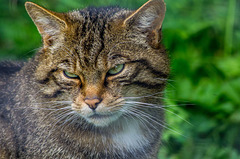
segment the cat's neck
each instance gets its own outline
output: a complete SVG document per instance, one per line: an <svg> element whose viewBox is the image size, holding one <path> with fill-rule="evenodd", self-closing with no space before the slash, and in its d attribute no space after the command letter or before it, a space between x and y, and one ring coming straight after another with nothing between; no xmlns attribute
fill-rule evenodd
<svg viewBox="0 0 240 159"><path fill-rule="evenodd" d="M106 151L106 149L112 154L116 156L122 156L122 158L139 158L145 155L149 149L149 148L157 136L156 136L150 131L149 127L145 127L149 124L140 121L133 118L123 118L125 119L120 119L119 122L107 128L102 127L102 134L100 136L103 146L99 145L98 146L99 142L95 142L92 146L95 146L101 149L95 152L97 153Z"/></svg>
<svg viewBox="0 0 240 159"><path fill-rule="evenodd" d="M118 132L115 132L115 134L112 134L112 141L114 145L115 145L117 149L121 150L125 149L130 152L133 152L137 150L143 148L141 147L149 146L150 143L147 138L147 134L145 134L150 132L144 132L146 131L141 128L141 124L139 121L132 119L132 122L131 120L128 122L124 122L123 125L122 130Z"/></svg>

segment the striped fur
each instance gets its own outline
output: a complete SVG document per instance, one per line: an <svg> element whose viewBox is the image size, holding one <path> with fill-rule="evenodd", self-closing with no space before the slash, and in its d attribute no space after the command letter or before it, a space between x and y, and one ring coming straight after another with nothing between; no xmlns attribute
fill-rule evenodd
<svg viewBox="0 0 240 159"><path fill-rule="evenodd" d="M9 76L5 75L3 83L7 83L0 92L1 98L5 100L0 104L0 128L4 133L0 138L0 158L49 158L114 159L127 159L131 158L142 159L149 159L156 158L160 145L161 133L164 126L164 113L161 101L169 72L169 60L161 41L161 32L162 24L165 13L165 3L161 0L150 0L137 10L133 11L114 7L90 8L64 13L58 13L50 11L30 2L26 2L26 9L35 24L43 39L43 46L34 57ZM123 63L122 71L112 75L109 70ZM66 75L66 71L77 76L70 77ZM88 102L93 103L94 109Z"/></svg>

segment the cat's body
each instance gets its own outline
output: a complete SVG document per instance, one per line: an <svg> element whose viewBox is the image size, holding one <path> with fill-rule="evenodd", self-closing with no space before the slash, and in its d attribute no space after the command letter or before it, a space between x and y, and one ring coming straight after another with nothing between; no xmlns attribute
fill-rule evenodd
<svg viewBox="0 0 240 159"><path fill-rule="evenodd" d="M63 14L51 12L32 3L26 3L27 10L42 36L44 45L34 57L24 64L20 63L0 63L0 86L1 90L0 95L0 158L45 158L116 159L137 159L156 158L160 145L161 132L164 121L162 103L161 99L169 70L168 58L163 47L160 42L161 38L161 27L165 11L165 4L160 0L152 0L135 12L116 8L102 8L98 9L92 8Z"/></svg>

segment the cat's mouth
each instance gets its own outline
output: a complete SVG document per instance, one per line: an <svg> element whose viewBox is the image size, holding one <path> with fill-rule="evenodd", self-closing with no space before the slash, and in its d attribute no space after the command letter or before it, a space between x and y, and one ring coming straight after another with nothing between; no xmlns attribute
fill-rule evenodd
<svg viewBox="0 0 240 159"><path fill-rule="evenodd" d="M104 114L94 113L94 114L89 116L89 117L86 118L87 121L95 125L95 126L99 126L102 127L107 126L114 121L116 121L121 115L120 113L116 113Z"/></svg>
<svg viewBox="0 0 240 159"><path fill-rule="evenodd" d="M88 117L94 119L99 119L108 118L114 115L115 114L102 114L104 115L100 114L94 113L96 114L94 114Z"/></svg>

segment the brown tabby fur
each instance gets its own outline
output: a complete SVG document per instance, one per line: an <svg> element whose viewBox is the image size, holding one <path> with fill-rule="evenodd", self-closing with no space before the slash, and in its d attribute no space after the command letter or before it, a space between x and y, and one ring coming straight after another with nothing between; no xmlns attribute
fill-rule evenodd
<svg viewBox="0 0 240 159"><path fill-rule="evenodd" d="M65 13L55 13L30 2L25 3L26 9L42 36L43 46L32 59L27 62L1 62L0 67L0 132L0 158L21 158L34 159L53 158L108 159L156 159L160 144L160 140L164 121L162 103L161 99L169 71L169 64L168 57L161 43L161 28L165 13L165 3L161 0L150 0L136 11L132 11L118 8L91 8ZM123 70L114 76L107 71L119 64L124 64ZM64 75L64 71L76 74L78 78L69 78ZM88 99L96 109L92 109L87 104Z"/></svg>

